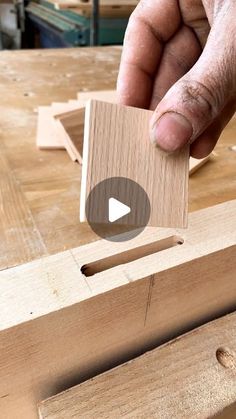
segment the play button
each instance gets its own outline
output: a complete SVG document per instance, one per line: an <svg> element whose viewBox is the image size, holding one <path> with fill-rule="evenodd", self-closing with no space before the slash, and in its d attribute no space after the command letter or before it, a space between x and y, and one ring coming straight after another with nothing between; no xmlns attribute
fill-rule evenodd
<svg viewBox="0 0 236 419"><path fill-rule="evenodd" d="M124 177L113 177L106 179L95 186L91 191L86 201L85 212L86 219L93 231L100 237L115 242L125 241L135 237L143 230L148 223L150 215L150 205L148 197L142 187L132 180Z"/></svg>
<svg viewBox="0 0 236 419"><path fill-rule="evenodd" d="M109 222L113 222L112 223L118 220L124 216L130 213L131 209L126 205L114 198L109 198L109 212L108 214Z"/></svg>

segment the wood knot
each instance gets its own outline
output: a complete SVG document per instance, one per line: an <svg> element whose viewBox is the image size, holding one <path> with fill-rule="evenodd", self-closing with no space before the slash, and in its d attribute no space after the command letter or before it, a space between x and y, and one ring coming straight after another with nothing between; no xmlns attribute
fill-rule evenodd
<svg viewBox="0 0 236 419"><path fill-rule="evenodd" d="M216 353L216 357L218 361L223 367L228 369L235 370L236 372L236 356L235 352L230 349L226 347L221 347L217 349Z"/></svg>

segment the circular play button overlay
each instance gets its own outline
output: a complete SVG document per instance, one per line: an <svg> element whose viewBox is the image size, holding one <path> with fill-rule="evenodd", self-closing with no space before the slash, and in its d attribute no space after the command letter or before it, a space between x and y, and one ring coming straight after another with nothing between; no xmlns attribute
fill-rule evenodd
<svg viewBox="0 0 236 419"><path fill-rule="evenodd" d="M132 180L124 177L113 177L106 179L95 186L91 191L87 199L85 211L87 221L94 232L100 237L113 242L120 242L129 240L140 234L148 223L150 216L150 203L147 194L141 186Z"/></svg>

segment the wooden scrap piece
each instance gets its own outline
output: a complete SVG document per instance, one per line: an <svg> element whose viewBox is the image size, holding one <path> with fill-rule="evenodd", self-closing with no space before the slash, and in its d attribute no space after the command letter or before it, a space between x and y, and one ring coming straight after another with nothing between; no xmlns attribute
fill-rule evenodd
<svg viewBox="0 0 236 419"><path fill-rule="evenodd" d="M63 149L64 145L59 136L55 135L55 122L53 116L53 109L49 106L40 106L38 109L37 131L36 136L36 144L38 148L43 149Z"/></svg>
<svg viewBox="0 0 236 419"><path fill-rule="evenodd" d="M236 401L236 311L234 313L209 323L138 358L74 387L43 402L39 406L40 417L44 419L89 418L155 418L169 419L196 418L206 419L213 416Z"/></svg>
<svg viewBox="0 0 236 419"><path fill-rule="evenodd" d="M213 157L213 153L210 154L204 158L200 159L195 159L197 158L190 157L189 170L189 174L190 176L194 173L201 167L209 160L212 155Z"/></svg>
<svg viewBox="0 0 236 419"><path fill-rule="evenodd" d="M121 177L131 179L140 185L148 195L151 207L149 225L164 227L187 227L187 222L189 151L189 146L171 155L164 154L156 147L152 145L149 139L149 124L152 112L145 110L92 100L86 107L84 135L80 217L80 221L85 221L85 203L90 192L97 184L105 179L113 177ZM95 222L104 222L98 219L98 213L92 214L91 210L90 221L94 218ZM142 208L143 202L136 202L135 208ZM129 193L129 187L126 192Z"/></svg>
<svg viewBox="0 0 236 419"><path fill-rule="evenodd" d="M0 326L1 368L0 395L10 395L1 399L1 415L5 418L27 417L33 419L37 418L36 400L40 401L83 380L137 355L214 318L236 309L236 200L190 214L189 228L183 231L147 227L136 239L121 243L101 241L36 260L30 263L0 272ZM90 271L91 276L84 276L85 264ZM184 243L179 246L180 238Z"/></svg>

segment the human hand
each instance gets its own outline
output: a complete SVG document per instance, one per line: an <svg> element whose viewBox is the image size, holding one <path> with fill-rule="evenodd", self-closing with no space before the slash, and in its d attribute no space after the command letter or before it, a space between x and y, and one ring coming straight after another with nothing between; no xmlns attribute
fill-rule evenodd
<svg viewBox="0 0 236 419"><path fill-rule="evenodd" d="M212 151L222 131L236 110L236 0L141 0L131 16L126 32L117 86L120 102L126 105L155 110L150 123L150 135L151 141L167 152L172 152L182 147L187 143L191 143L191 156L198 158L204 157Z"/></svg>

